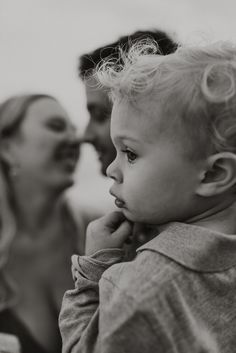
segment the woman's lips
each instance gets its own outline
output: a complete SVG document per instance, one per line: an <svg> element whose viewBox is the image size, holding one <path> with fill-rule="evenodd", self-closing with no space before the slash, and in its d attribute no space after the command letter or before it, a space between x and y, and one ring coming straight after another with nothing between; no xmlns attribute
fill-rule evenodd
<svg viewBox="0 0 236 353"><path fill-rule="evenodd" d="M62 162L70 172L75 170L76 165L79 157L80 149L80 144L75 142L76 143L66 143L59 145L57 149L55 151L55 156L54 154L56 161L57 161L61 163Z"/></svg>

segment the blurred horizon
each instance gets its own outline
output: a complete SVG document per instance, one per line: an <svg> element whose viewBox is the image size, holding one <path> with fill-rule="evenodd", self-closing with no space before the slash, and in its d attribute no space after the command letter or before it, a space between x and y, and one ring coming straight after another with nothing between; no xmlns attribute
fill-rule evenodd
<svg viewBox="0 0 236 353"><path fill-rule="evenodd" d="M0 72L1 78L0 101L12 95L25 92L41 92L54 95L63 104L78 128L81 134L89 117L86 108L84 87L77 74L77 64L79 56L100 46L114 41L120 36L128 34L140 29L149 29L156 28L166 31L181 43L195 43L208 42L220 39L234 40L236 29L235 13L236 5L233 0L178 0L118 0L102 0L98 1L86 0L0 0L0 29L1 61ZM108 193L110 181L100 175L100 167L96 155L91 146L83 145L81 159L78 165L75 185L69 192L74 202L97 208L101 207L105 210L111 206L112 201Z"/></svg>

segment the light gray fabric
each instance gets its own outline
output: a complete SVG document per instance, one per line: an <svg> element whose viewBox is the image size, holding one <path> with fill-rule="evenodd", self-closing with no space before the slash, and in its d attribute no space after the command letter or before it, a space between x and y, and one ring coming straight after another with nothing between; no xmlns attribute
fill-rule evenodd
<svg viewBox="0 0 236 353"><path fill-rule="evenodd" d="M63 353L205 353L231 353L236 352L236 236L222 234L199 227L178 223L171 223L156 237L138 249L138 255L133 261L113 264L122 260L122 252L117 249L109 250L102 250L89 257L83 256L78 258L78 265L76 265L77 277L74 290L67 291L64 297L59 321L63 342Z"/></svg>
<svg viewBox="0 0 236 353"><path fill-rule="evenodd" d="M3 353L20 353L21 351L20 343L17 337L13 335L4 333L0 333L0 352Z"/></svg>

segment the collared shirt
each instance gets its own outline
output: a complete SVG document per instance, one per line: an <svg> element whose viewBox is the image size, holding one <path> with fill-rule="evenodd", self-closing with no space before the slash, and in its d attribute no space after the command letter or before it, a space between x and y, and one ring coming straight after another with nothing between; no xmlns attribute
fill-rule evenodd
<svg viewBox="0 0 236 353"><path fill-rule="evenodd" d="M122 260L122 251L117 249L109 250L102 250L91 256L79 257L76 267L76 278L75 289L68 291L65 295L60 316L60 325L63 341L63 353L93 352L106 353L236 353L236 235L225 235L205 228L174 222L163 228L159 235L138 249L138 256L131 262L116 263Z"/></svg>

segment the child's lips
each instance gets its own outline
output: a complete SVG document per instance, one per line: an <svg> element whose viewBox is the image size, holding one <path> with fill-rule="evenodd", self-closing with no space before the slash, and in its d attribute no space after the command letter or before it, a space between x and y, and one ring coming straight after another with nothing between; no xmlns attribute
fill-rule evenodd
<svg viewBox="0 0 236 353"><path fill-rule="evenodd" d="M124 208L125 206L125 202L123 200L116 196L116 195L110 188L110 191L109 191L111 195L115 198L115 205L119 208Z"/></svg>
<svg viewBox="0 0 236 353"><path fill-rule="evenodd" d="M125 204L123 201L117 198L116 197L115 202L116 206L119 208L124 208Z"/></svg>

